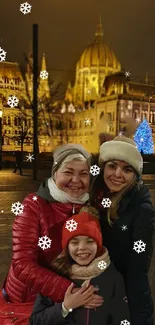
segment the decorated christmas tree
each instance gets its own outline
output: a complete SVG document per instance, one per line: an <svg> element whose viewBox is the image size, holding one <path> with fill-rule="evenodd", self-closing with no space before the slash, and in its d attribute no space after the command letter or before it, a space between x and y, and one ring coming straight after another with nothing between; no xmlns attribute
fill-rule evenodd
<svg viewBox="0 0 155 325"><path fill-rule="evenodd" d="M140 152L143 154L153 154L154 152L154 148L152 134L152 130L149 124L145 118L138 127L136 131L134 136L134 140L136 144L139 151Z"/></svg>

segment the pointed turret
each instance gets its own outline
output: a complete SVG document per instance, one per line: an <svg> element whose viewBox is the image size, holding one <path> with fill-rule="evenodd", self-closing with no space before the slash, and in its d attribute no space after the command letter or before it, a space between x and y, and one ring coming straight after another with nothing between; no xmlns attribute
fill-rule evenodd
<svg viewBox="0 0 155 325"><path fill-rule="evenodd" d="M33 64L33 57L32 46L32 42L30 42L29 54L28 55L27 60L26 71L29 76L32 74Z"/></svg>
<svg viewBox="0 0 155 325"><path fill-rule="evenodd" d="M49 98L50 96L50 89L48 79L48 74L46 66L46 62L45 53L43 53L41 67L40 75L39 80L39 88L38 90L39 98L44 97Z"/></svg>
<svg viewBox="0 0 155 325"><path fill-rule="evenodd" d="M46 68L46 62L45 53L43 53L42 61L41 66L41 71L47 71Z"/></svg>
<svg viewBox="0 0 155 325"><path fill-rule="evenodd" d="M95 37L103 37L103 28L101 14L100 15L99 22L96 27Z"/></svg>

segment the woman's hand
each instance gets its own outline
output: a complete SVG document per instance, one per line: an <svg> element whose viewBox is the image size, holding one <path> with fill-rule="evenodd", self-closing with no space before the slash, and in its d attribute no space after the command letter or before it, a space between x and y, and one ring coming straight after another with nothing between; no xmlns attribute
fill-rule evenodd
<svg viewBox="0 0 155 325"><path fill-rule="evenodd" d="M93 294L89 301L83 306L86 308L91 308L89 309L96 308L102 305L104 301L102 296L95 294Z"/></svg>
<svg viewBox="0 0 155 325"><path fill-rule="evenodd" d="M88 281L85 281L82 286L81 288L73 288L74 286L73 282L68 288L65 294L64 301L64 307L69 310L70 309L74 309L83 306L87 306L87 304L91 301L93 301L89 299L92 298L95 291L98 290L98 289L91 285L92 286L88 287Z"/></svg>

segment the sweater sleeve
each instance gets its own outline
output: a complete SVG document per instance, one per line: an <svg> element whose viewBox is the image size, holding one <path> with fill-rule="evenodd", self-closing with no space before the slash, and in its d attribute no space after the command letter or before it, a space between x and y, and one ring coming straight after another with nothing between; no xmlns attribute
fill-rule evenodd
<svg viewBox="0 0 155 325"><path fill-rule="evenodd" d="M38 242L40 230L40 224L38 216L39 214L37 203L33 201L29 196L23 201L24 209L23 213L16 217L13 227L13 249L12 266L14 274L17 280L19 280L21 284L21 288L26 286L26 293L31 292L34 298L39 291L44 295L49 297L55 302L59 302L63 301L65 293L68 287L72 282L43 267L39 264L38 259Z"/></svg>
<svg viewBox="0 0 155 325"><path fill-rule="evenodd" d="M61 303L55 304L52 301L49 297L44 297L43 295L39 294L38 295L36 299L32 313L30 317L30 325L55 325L62 325L66 323L66 321L64 317L62 315L62 305Z"/></svg>
<svg viewBox="0 0 155 325"><path fill-rule="evenodd" d="M136 216L133 228L132 249L131 253L127 267L126 277L127 295L128 296L132 325L153 325L153 307L148 277L148 272L152 256L153 248L154 226L154 221L155 221L153 208L149 208L145 205L143 205L138 208L136 212Z"/></svg>
<svg viewBox="0 0 155 325"><path fill-rule="evenodd" d="M126 295L124 282L122 276L116 271L115 281L113 293L113 296L111 304L111 311L110 315L111 321L111 325L125 324L129 325L130 323L130 316L128 303Z"/></svg>

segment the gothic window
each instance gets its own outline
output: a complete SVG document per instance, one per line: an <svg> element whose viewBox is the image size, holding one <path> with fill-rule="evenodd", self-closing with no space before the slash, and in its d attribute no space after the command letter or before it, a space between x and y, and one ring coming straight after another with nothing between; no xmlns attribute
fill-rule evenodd
<svg viewBox="0 0 155 325"><path fill-rule="evenodd" d="M83 127L82 126L82 121L80 119L79 124L79 128Z"/></svg>
<svg viewBox="0 0 155 325"><path fill-rule="evenodd" d="M135 120L138 116L138 110L134 110L133 113L133 117Z"/></svg>
<svg viewBox="0 0 155 325"><path fill-rule="evenodd" d="M102 119L104 116L104 112L102 111L100 115L99 119Z"/></svg>
<svg viewBox="0 0 155 325"><path fill-rule="evenodd" d="M8 118L8 125L11 125L11 120L9 115Z"/></svg>
<svg viewBox="0 0 155 325"><path fill-rule="evenodd" d="M4 116L3 119L3 125L7 125L6 120L6 116Z"/></svg>
<svg viewBox="0 0 155 325"><path fill-rule="evenodd" d="M17 126L18 124L18 120L16 116L14 119L14 125Z"/></svg>

